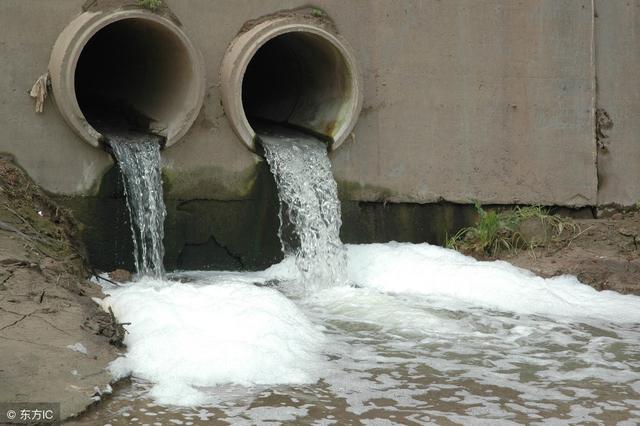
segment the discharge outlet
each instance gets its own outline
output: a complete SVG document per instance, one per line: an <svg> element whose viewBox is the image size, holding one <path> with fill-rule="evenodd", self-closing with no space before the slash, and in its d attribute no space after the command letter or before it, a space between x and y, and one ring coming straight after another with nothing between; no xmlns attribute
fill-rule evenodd
<svg viewBox="0 0 640 426"><path fill-rule="evenodd" d="M63 117L78 135L93 146L99 147L107 130L126 131L148 131L163 136L168 147L178 141L192 125L202 105L205 87L205 75L202 56L180 27L171 20L148 11L136 9L106 12L84 12L73 20L58 37L50 59L49 70L54 98Z"/></svg>
<svg viewBox="0 0 640 426"><path fill-rule="evenodd" d="M248 148L255 152L255 127L262 122L271 122L299 128L329 141L331 149L336 149L350 134L357 120L362 104L362 81L354 55L347 43L328 26L301 13L290 13L263 19L249 25L233 40L226 53L221 68L221 85L223 106L235 132Z"/></svg>

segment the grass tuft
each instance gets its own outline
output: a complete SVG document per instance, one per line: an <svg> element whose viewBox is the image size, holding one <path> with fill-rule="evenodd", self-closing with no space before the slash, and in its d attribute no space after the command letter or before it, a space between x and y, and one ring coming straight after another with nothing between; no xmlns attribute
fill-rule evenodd
<svg viewBox="0 0 640 426"><path fill-rule="evenodd" d="M492 257L501 251L515 252L521 249L526 249L532 251L536 248L557 240L566 232L573 234L578 231L577 225L570 219L550 214L549 209L541 206L518 206L511 210L499 212L492 210L487 211L476 201L475 206L478 216L476 225L459 230L456 234L446 240L446 247L465 252ZM527 227L534 227L536 232L527 232Z"/></svg>
<svg viewBox="0 0 640 426"><path fill-rule="evenodd" d="M139 7L140 6L154 11L160 7L162 3L162 0L138 0Z"/></svg>

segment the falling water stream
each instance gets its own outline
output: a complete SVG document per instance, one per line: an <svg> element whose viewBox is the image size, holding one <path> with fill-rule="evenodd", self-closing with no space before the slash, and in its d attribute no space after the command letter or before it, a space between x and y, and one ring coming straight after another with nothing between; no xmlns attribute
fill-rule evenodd
<svg viewBox="0 0 640 426"><path fill-rule="evenodd" d="M340 239L341 213L336 182L333 178L326 144L313 137L284 128L271 127L269 131L263 130L260 135L266 158L277 185L280 204L280 224L279 235L285 256L293 256L302 277L300 281L306 293L344 282L346 262L346 251ZM292 226L287 230L287 224Z"/></svg>
<svg viewBox="0 0 640 426"><path fill-rule="evenodd" d="M133 376L112 397L72 424L148 425L263 424L490 424L637 424L640 414L640 297L595 290L568 276L544 279L504 262L481 262L447 249L426 244L399 243L344 245L339 241L340 209L325 147L305 135L263 133L265 154L278 185L281 209L284 261L261 272L175 272L160 280L156 273L119 288L102 283L108 296L102 303L112 308L119 321L128 323L127 352L109 366L114 378ZM129 180L133 185L159 181L155 169L142 166L146 159L124 167L145 177ZM161 218L165 213L150 196L137 193L131 199L150 207ZM141 145L126 148L140 150L149 161L157 159L157 152ZM137 259L143 268L158 264L148 254Z"/></svg>
<svg viewBox="0 0 640 426"><path fill-rule="evenodd" d="M164 252L163 240L164 234L164 222L166 214L162 190L160 145L157 135L140 134L135 137L129 136L110 136L110 145L119 167L123 179L126 202L128 208L134 249L134 258L136 270L139 276L162 278L164 274L163 262Z"/></svg>

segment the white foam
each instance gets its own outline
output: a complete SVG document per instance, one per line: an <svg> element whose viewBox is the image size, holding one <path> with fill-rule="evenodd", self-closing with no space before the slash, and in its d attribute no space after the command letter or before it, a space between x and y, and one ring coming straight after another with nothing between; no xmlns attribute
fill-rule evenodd
<svg viewBox="0 0 640 426"><path fill-rule="evenodd" d="M528 404L601 398L600 390L615 384L630 396L640 381L635 362L639 353L640 297L598 292L570 277L544 279L503 262L479 262L452 251L428 245L390 243L348 246L348 280L358 287L332 287L301 298L293 291L301 277L292 258L261 272L185 272L173 276L189 284L145 280L109 290L107 299L119 321L128 322L127 355L113 363L110 370L117 376L130 373L152 382L151 394L159 403L180 405L213 404L232 419L245 414L264 385L314 383L320 378L331 394L347 403L346 411L359 415L371 410L371 398L384 397L406 410L424 409L424 383L413 378L427 376L437 393L448 385L464 389L467 381L490 388L495 387L516 391L522 400L511 401L518 406L507 406L493 396L469 393L461 396L460 406L475 405L447 418L482 415L504 420L530 409L541 415L552 409ZM251 410L251 421L269 418L268 410ZM315 386L295 386L295 392L314 392ZM290 298L270 286L275 279ZM589 382L589 393L580 383ZM579 418L586 418L584 413L573 413Z"/></svg>
<svg viewBox="0 0 640 426"><path fill-rule="evenodd" d="M73 351L81 353L87 355L88 353L87 349L82 343L78 342L77 343L71 344L65 347Z"/></svg>
<svg viewBox="0 0 640 426"><path fill-rule="evenodd" d="M316 326L312 325L292 302L275 290L242 283L219 283L215 285L194 285L144 279L133 284L109 291L110 295L102 304L110 305L119 321L132 324L125 326L129 332L126 336L127 354L112 363L110 369L115 377L133 374L156 383L150 394L159 402L180 405L202 404L207 401L206 393L196 388L229 383L248 385L259 384L315 382L321 362L319 352L325 338Z"/></svg>
<svg viewBox="0 0 640 426"><path fill-rule="evenodd" d="M620 322L640 322L640 296L623 295L610 291L599 292L592 288L582 284L573 276L563 276L546 279L536 276L531 272L502 261L482 262L445 248L425 244L393 243L348 246L348 272L350 280L359 285L393 293L413 293L428 296L434 305L451 306L450 299L454 301L453 306L460 308L461 304L522 314L534 314L581 318L596 318Z"/></svg>

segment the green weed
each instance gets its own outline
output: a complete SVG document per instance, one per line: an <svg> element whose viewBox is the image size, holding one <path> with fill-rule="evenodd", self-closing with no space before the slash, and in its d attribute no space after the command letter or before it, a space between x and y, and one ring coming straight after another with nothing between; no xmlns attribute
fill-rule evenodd
<svg viewBox="0 0 640 426"><path fill-rule="evenodd" d="M312 16L317 18L321 18L325 16L325 14L322 10L314 8L310 12Z"/></svg>
<svg viewBox="0 0 640 426"><path fill-rule="evenodd" d="M446 239L446 247L465 252L480 254L492 257L502 250L514 252L520 249L527 249L533 251L537 247L558 239L565 232L575 233L578 226L569 219L550 214L549 209L541 206L534 206L516 207L511 210L499 212L493 210L487 211L477 202L475 206L478 216L478 221L474 226L463 228L451 237ZM530 235L522 230L527 224L535 226L542 231L542 235Z"/></svg>
<svg viewBox="0 0 640 426"><path fill-rule="evenodd" d="M142 7L152 10L155 10L159 8L162 3L162 0L138 0L138 4Z"/></svg>

